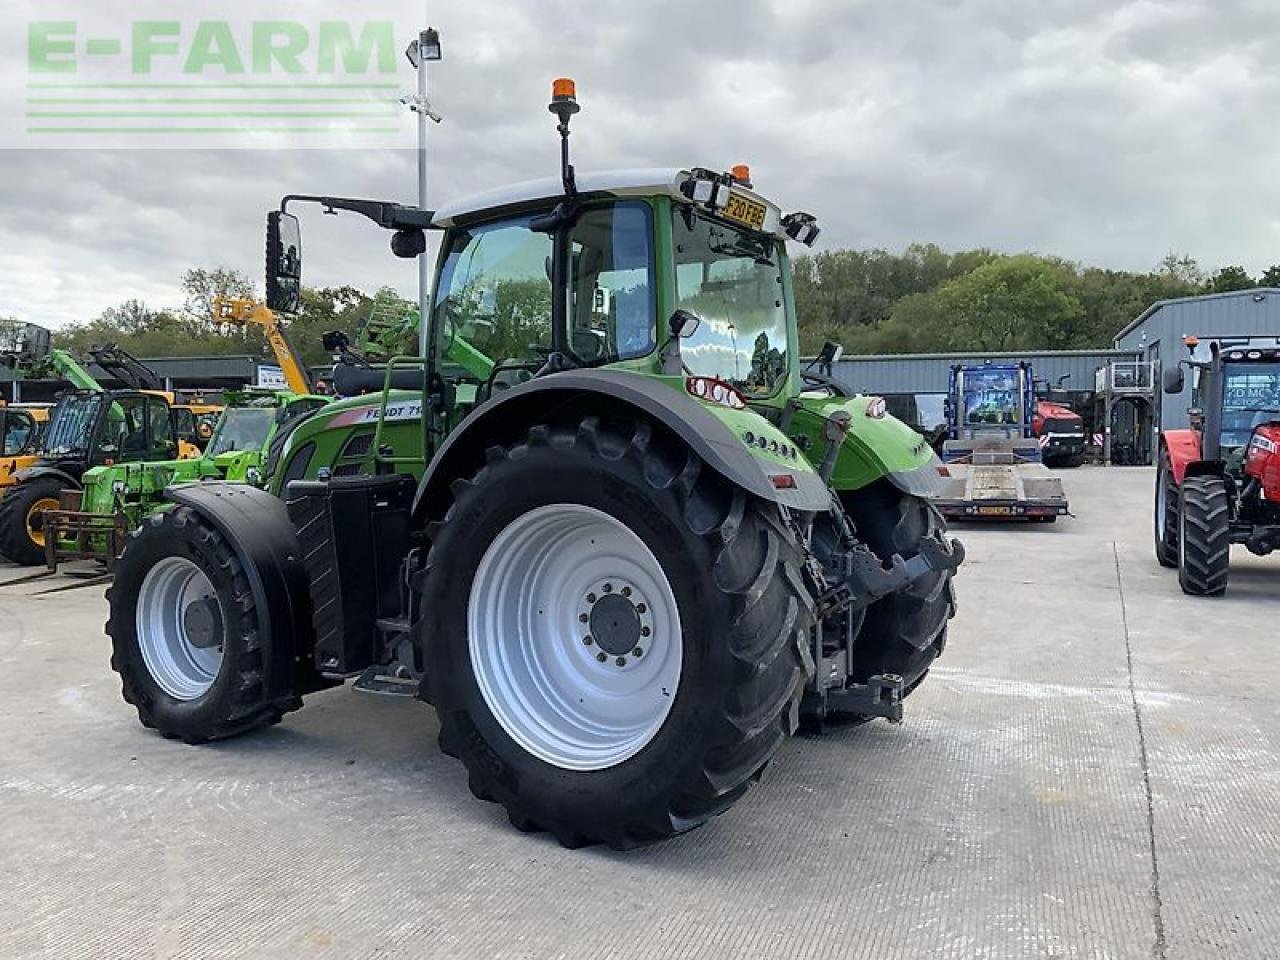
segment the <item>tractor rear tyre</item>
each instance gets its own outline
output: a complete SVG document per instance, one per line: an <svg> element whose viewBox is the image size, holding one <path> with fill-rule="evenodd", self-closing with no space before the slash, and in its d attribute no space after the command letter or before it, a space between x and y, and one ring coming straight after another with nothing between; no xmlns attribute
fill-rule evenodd
<svg viewBox="0 0 1280 960"><path fill-rule="evenodd" d="M1178 565L1180 586L1185 594L1214 597L1226 590L1229 573L1230 541L1230 515L1229 498L1225 482L1219 477L1188 477L1181 486L1178 519Z"/></svg>
<svg viewBox="0 0 1280 960"><path fill-rule="evenodd" d="M112 641L111 667L121 676L123 698L136 707L141 724L171 738L194 744L227 738L273 723L302 704L298 696L268 698L263 667L270 657L269 640L262 635L250 584L242 565L224 537L194 510L184 506L150 516L131 536L117 564L113 584L106 594L111 608L106 630Z"/></svg>
<svg viewBox="0 0 1280 960"><path fill-rule="evenodd" d="M1169 568L1178 568L1178 502L1179 493L1167 448L1161 448L1155 484L1155 496L1153 520L1155 556L1160 565Z"/></svg>
<svg viewBox="0 0 1280 960"><path fill-rule="evenodd" d="M0 554L14 563L24 566L36 566L46 562L45 544L42 515L45 510L58 509L60 502L60 493L65 484L55 477L41 476L18 484L0 499Z"/></svg>
<svg viewBox="0 0 1280 960"><path fill-rule="evenodd" d="M946 645L948 620L955 614L955 601L951 570L924 576L908 589L884 597L870 605L854 645L852 683L864 683L871 675L896 674L904 679L904 696L917 688ZM927 500L902 493L885 479L863 490L842 495L842 502L853 521L858 536L885 562L896 552L907 561L918 554L922 540L943 537L947 531L944 518Z"/></svg>
<svg viewBox="0 0 1280 960"><path fill-rule="evenodd" d="M643 420L577 421L533 428L521 442L491 447L479 472L453 483L453 502L443 520L430 528L432 546L424 576L424 610L435 612L425 638L426 677L423 694L439 712L441 750L465 763L473 794L501 804L517 829L550 831L566 847L604 843L618 850L655 842L701 825L740 799L796 725L813 603L800 575L801 553L777 506L750 497L713 472L683 443Z"/></svg>

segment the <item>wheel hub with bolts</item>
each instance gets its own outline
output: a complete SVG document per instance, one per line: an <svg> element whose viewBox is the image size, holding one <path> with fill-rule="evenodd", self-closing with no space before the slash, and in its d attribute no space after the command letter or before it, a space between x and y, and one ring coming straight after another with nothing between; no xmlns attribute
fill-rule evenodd
<svg viewBox="0 0 1280 960"><path fill-rule="evenodd" d="M602 580L592 586L585 595L580 608L579 619L588 632L582 637L585 646L597 648L596 658L601 663L612 660L616 667L625 667L630 659L640 659L653 630L650 606L634 585L618 580Z"/></svg>

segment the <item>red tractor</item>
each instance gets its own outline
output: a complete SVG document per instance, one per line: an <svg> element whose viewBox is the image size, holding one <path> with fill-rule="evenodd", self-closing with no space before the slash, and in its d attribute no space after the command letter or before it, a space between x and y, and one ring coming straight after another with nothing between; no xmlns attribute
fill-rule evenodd
<svg viewBox="0 0 1280 960"><path fill-rule="evenodd" d="M1084 423L1082 417L1067 406L1049 399L1037 399L1032 424L1033 433L1038 438L1041 448L1042 461L1049 467L1076 467L1084 462L1086 449Z"/></svg>
<svg viewBox="0 0 1280 960"><path fill-rule="evenodd" d="M1259 338L1222 340L1210 343L1207 360L1194 359L1198 341L1192 336L1185 341L1193 358L1183 362L1196 372L1191 428L1161 432L1154 514L1155 555L1162 566L1176 567L1184 594L1217 596L1226 591L1231 544L1243 544L1255 555L1266 556L1280 545L1280 340L1265 337L1269 345L1261 345ZM1185 382L1181 365L1165 371L1162 384L1166 393L1181 393Z"/></svg>

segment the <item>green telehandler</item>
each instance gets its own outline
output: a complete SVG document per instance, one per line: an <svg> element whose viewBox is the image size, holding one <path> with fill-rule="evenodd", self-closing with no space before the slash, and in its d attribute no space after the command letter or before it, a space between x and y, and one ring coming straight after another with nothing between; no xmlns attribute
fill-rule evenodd
<svg viewBox="0 0 1280 960"><path fill-rule="evenodd" d="M24 456L0 460L0 556L26 567L41 564L47 556L43 514L60 506L63 494L79 492L85 472L96 466L108 466L150 460L199 457L199 448L182 436L172 405L173 394L158 389L106 389L68 352L55 348L23 365L24 372L31 377L56 376L70 383L72 389L60 395L34 449ZM90 351L96 356L110 347Z"/></svg>
<svg viewBox="0 0 1280 960"><path fill-rule="evenodd" d="M410 258L424 254L427 229L443 234L423 357L392 357L383 369L339 366L334 379L372 391L317 410L288 435L267 489L213 482L169 488L170 505L131 534L109 591L112 664L143 725L195 745L275 723L313 692L354 680L355 689L420 697L435 706L442 750L465 764L475 796L501 804L518 829L551 831L567 847L601 842L621 850L681 833L728 809L757 779L802 716L902 719L902 703L943 650L954 605L952 575L964 556L931 503L943 480L940 461L918 434L886 414L883 399L849 394L833 381L801 371L787 242L812 243L819 231L813 216L783 212L752 187L747 169L632 170L577 176L568 159L569 120L578 108L571 86L558 81L551 104L562 140L561 177L512 186L432 211L377 201L290 196L267 219L268 302L279 311L296 307L301 278L300 224L289 208L307 202L360 214L393 233L392 252Z"/></svg>
<svg viewBox="0 0 1280 960"><path fill-rule="evenodd" d="M226 395L226 405L200 458L128 462L92 467L83 473L79 489L63 491L58 507L43 513L43 542L45 563L50 571L56 571L61 563L76 560L97 560L111 572L130 531L136 528L150 513L165 503L164 491L175 484L221 480L263 486L272 450L278 450L289 430L304 417L329 402L329 397L280 391L266 393L248 391Z"/></svg>

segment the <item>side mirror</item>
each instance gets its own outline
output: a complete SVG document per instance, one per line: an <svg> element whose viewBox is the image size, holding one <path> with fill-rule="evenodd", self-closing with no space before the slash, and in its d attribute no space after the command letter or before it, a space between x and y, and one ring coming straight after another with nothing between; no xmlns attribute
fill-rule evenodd
<svg viewBox="0 0 1280 960"><path fill-rule="evenodd" d="M331 353L337 353L344 352L348 347L350 342L348 336L342 331L336 330L327 332L322 335L322 345L326 352Z"/></svg>
<svg viewBox="0 0 1280 960"><path fill-rule="evenodd" d="M301 246L299 221L292 215L279 211L272 211L268 216L266 252L266 300L268 308L278 313L295 314L299 311L301 286Z"/></svg>
<svg viewBox="0 0 1280 960"><path fill-rule="evenodd" d="M690 338L700 326L701 320L696 314L679 308L672 315L669 321L669 328L672 336L681 339Z"/></svg>
<svg viewBox="0 0 1280 960"><path fill-rule="evenodd" d="M1163 391L1167 394L1179 394L1183 391L1185 383L1184 371L1180 365L1164 370L1162 374L1162 385Z"/></svg>

